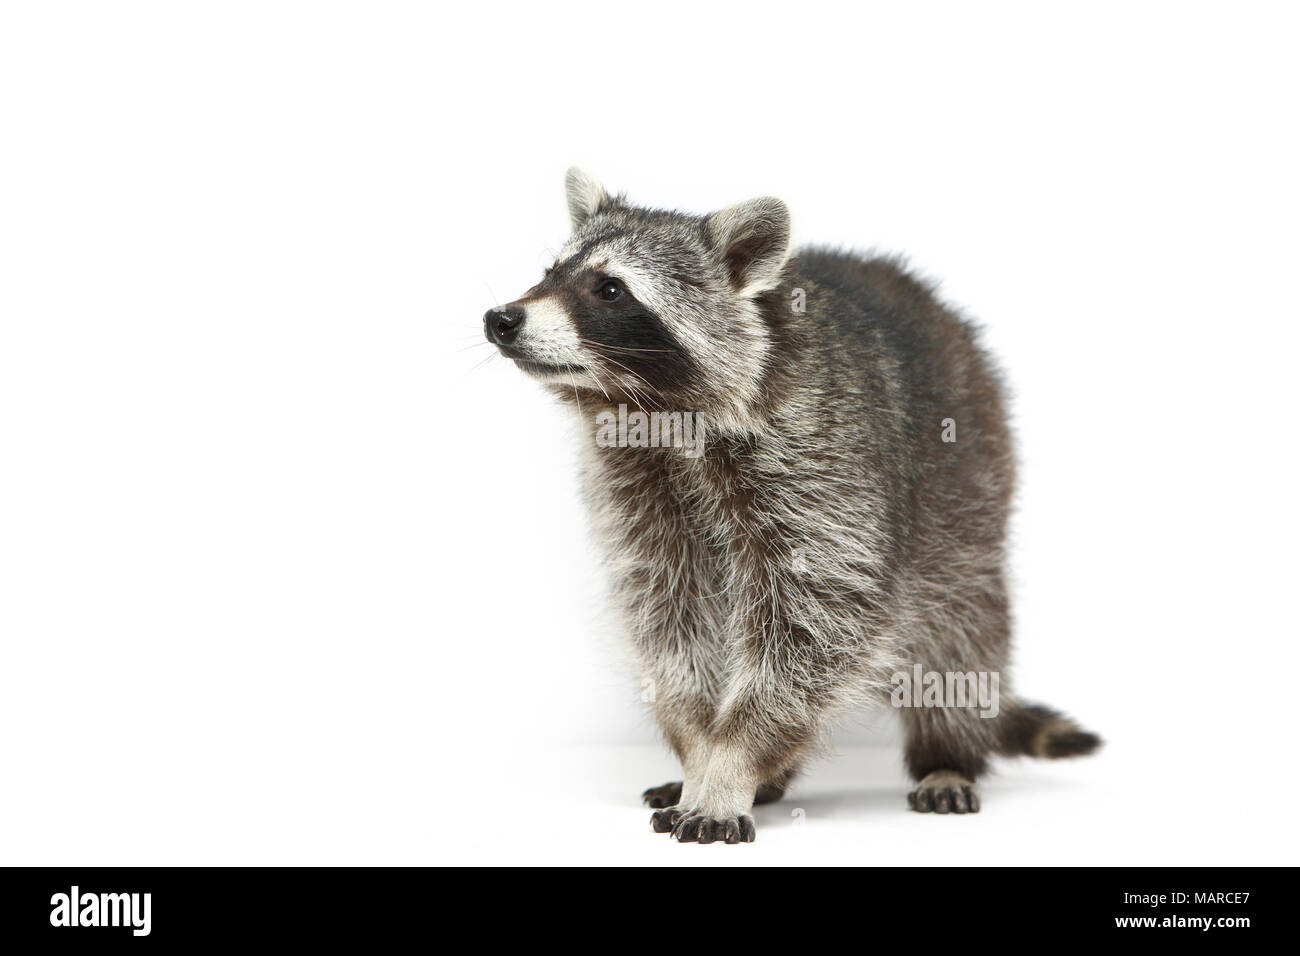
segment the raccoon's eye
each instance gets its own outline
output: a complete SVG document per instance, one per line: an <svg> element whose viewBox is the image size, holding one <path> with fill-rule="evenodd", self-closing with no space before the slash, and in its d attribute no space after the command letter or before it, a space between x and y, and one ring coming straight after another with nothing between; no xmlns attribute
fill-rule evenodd
<svg viewBox="0 0 1300 956"><path fill-rule="evenodd" d="M596 291L597 296L604 301L611 302L615 301L623 295L623 289L617 281L606 279L598 287Z"/></svg>

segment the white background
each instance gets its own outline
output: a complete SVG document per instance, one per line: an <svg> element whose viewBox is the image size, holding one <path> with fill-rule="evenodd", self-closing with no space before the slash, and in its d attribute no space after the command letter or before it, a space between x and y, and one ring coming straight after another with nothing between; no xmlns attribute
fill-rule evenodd
<svg viewBox="0 0 1300 956"><path fill-rule="evenodd" d="M1286 5L611 4L5 4L0 30L0 864L419 863L448 862L1295 863L1296 517L1297 178L1295 16ZM482 311L528 288L566 235L561 176L576 161L634 200L703 212L760 193L790 202L798 240L901 251L983 324L1012 385L1023 471L1013 550L1020 690L1072 713L1108 738L1105 752L1084 762L1000 764L977 818L910 815L891 713L852 722L782 804L761 810L752 847L679 846L649 833L639 791L677 776L646 715L602 598L601 572L577 505L572 424L538 387L479 344Z"/></svg>

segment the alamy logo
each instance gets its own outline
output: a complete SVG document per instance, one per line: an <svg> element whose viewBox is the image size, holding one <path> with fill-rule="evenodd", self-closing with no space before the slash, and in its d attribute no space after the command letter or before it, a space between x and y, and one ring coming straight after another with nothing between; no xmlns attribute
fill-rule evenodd
<svg viewBox="0 0 1300 956"><path fill-rule="evenodd" d="M81 894L78 886L72 885L70 893L56 893L51 898L52 911L50 915L50 925L57 927L131 927L134 936L148 936L151 928L151 893L96 893Z"/></svg>
<svg viewBox="0 0 1300 956"><path fill-rule="evenodd" d="M698 458L703 454L704 442L703 424L696 413L689 412L629 411L625 404L619 404L617 415L610 411L603 411L596 415L596 444L600 447L631 447L635 448L662 447L681 448L687 458Z"/></svg>
<svg viewBox="0 0 1300 956"><path fill-rule="evenodd" d="M891 702L895 708L914 707L930 707L980 708L979 716L983 718L995 718L1000 711L999 698L1000 676L998 672L925 672L920 664L916 664L911 673L902 670L891 675L891 682L895 685L891 695Z"/></svg>

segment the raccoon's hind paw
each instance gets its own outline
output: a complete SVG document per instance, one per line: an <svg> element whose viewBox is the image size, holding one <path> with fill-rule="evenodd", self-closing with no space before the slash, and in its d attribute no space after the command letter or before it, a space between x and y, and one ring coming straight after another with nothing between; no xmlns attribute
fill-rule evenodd
<svg viewBox="0 0 1300 956"><path fill-rule="evenodd" d="M680 800L683 785L682 781L677 781L650 788L643 792L642 799L645 805L653 809L667 808L675 806Z"/></svg>
<svg viewBox="0 0 1300 956"><path fill-rule="evenodd" d="M754 841L756 833L753 818L747 814L722 818L711 817L697 810L680 815L672 827L672 837L680 843L697 842L703 844L721 842L728 844L749 843Z"/></svg>
<svg viewBox="0 0 1300 956"><path fill-rule="evenodd" d="M978 813L980 808L980 801L973 781L953 771L933 771L917 783L916 787L908 796L908 807L919 812L952 813Z"/></svg>

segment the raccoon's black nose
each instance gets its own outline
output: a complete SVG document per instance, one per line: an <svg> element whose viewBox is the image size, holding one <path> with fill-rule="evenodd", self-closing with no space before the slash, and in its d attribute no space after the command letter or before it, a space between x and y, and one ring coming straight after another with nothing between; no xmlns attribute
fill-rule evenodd
<svg viewBox="0 0 1300 956"><path fill-rule="evenodd" d="M484 316L485 335L489 341L499 344L508 344L516 337L525 317L524 311L516 307L503 307L490 310Z"/></svg>

